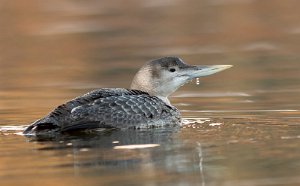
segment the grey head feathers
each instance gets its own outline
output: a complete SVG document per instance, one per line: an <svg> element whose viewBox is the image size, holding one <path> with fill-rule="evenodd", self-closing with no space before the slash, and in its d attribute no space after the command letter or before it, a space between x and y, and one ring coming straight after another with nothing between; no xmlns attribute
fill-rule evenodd
<svg viewBox="0 0 300 186"><path fill-rule="evenodd" d="M131 85L131 89L136 89L144 91L148 93L153 96L156 96L163 100L165 103L170 104L168 97L171 94L184 84L194 78L210 75L221 71L231 67L231 65L221 65L203 66L199 66L189 65L183 62L180 58L176 57L166 57L162 58L156 59L147 63L138 71L133 80Z"/></svg>
<svg viewBox="0 0 300 186"><path fill-rule="evenodd" d="M172 93L175 92L178 87L176 82L180 79L178 71L181 70L193 67L184 63L180 58L176 57L164 57L150 61L143 66L137 73L134 78L131 85L131 89L136 89L144 91L148 93L153 96L157 96L169 105L170 103L167 97Z"/></svg>

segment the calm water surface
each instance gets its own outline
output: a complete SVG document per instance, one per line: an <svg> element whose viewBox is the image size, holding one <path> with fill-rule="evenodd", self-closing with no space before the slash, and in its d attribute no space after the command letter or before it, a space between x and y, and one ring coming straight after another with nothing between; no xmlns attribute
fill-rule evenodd
<svg viewBox="0 0 300 186"><path fill-rule="evenodd" d="M125 2L120 0L108 1L83 1L55 0L51 1L29 0L25 2L2 0L0 6L0 185L7 185L176 185L180 186L193 185L207 186L300 185L300 27L299 2L290 0L283 1L227 0L204 0L146 1L130 0ZM57 105L91 90L102 87L128 87L135 72L145 61L167 55L177 55L190 64L231 64L235 67L218 74L201 79L199 85L193 82L183 87L170 98L172 103L182 111L185 125L179 129L121 130L98 131L60 136L49 139L27 138L19 134L26 125L44 115Z"/></svg>

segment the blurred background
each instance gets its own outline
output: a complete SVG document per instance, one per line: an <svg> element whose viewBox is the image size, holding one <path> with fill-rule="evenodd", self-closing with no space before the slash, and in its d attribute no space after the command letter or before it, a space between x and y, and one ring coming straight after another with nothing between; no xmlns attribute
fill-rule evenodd
<svg viewBox="0 0 300 186"><path fill-rule="evenodd" d="M136 180L135 185L165 183L182 185L202 183L210 185L238 185L239 180L247 179L241 185L299 185L299 164L300 108L300 1L296 0L128 0L50 0L28 0L24 1L8 0L0 0L0 126L14 126L23 126L39 118L61 103L94 89L104 87L123 87L128 88L135 73L146 61L164 56L178 56L188 63L201 65L226 64L235 66L221 73L201 79L199 86L194 82L183 87L171 97L171 102L182 111L183 117L197 120L202 117L217 119L228 124L225 128L212 128L207 125L181 130L174 143L155 151L140 151L132 157L148 163L146 167L136 168L135 161L126 162L130 170L140 175L140 180ZM10 183L9 176L18 176L24 183L31 183L21 170L29 170L27 174L32 175L40 171L37 167L47 168L45 172L38 173L48 181L38 180L34 183L51 184L57 175L72 175L73 164L76 176L82 170L80 166L81 151L74 147L77 156L70 155L70 149L57 151L53 149L44 153L43 157L49 164L39 162L39 148L50 144L40 144L32 147L32 143L24 143L24 138L19 136L7 137L5 132L0 134L1 152L0 177L3 183ZM130 185L134 179L127 174L121 175L129 169L124 165L115 176L110 177L112 184L114 179ZM202 144L204 156L206 183L199 177L199 163L197 159L202 147L195 144L195 140ZM102 160L101 168L83 169L83 172L95 175L111 165L106 162L108 156L102 159L97 156L95 159ZM66 165L59 162L67 156L79 160ZM120 155L110 148L109 154L115 154L115 158L133 156L125 153ZM64 176L65 180L69 184L74 182L73 177ZM92 176L95 180L88 180L95 185L102 182ZM112 168L106 175L114 174L116 170ZM103 148L99 148L94 150L101 155ZM33 165L24 164L24 158ZM82 185L87 179L80 177ZM145 140L149 143L160 143L156 141ZM124 134L126 139L133 134ZM163 138L161 145L168 141ZM140 143L134 140L129 143ZM21 183L15 180L16 186Z"/></svg>
<svg viewBox="0 0 300 186"><path fill-rule="evenodd" d="M65 100L81 94L91 89L102 87L129 87L133 75L143 63L149 60L163 56L174 55L178 56L188 63L193 64L231 64L235 67L221 74L205 78L202 85L197 87L193 84L180 90L195 90L199 92L211 91L228 92L243 92L247 94L253 94L259 91L285 91L286 96L276 95L273 101L279 104L289 96L293 96L288 109L295 109L295 98L299 102L298 94L300 90L300 61L300 17L298 9L300 3L296 0L171 0L159 1L129 0L125 2L120 0L108 1L54 0L50 1L34 0L29 0L25 2L2 0L0 4L0 84L1 110L24 108L28 114L44 109L41 114ZM266 95L263 101L270 101ZM23 118L27 123L31 118Z"/></svg>

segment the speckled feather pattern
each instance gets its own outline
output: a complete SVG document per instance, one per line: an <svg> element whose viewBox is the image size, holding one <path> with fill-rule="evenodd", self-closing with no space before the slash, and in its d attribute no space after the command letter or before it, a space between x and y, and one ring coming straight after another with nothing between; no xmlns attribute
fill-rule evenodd
<svg viewBox="0 0 300 186"><path fill-rule="evenodd" d="M158 98L150 95L143 91L118 88L105 88L92 91L80 97L74 99L64 104L59 106L51 112L45 117L33 123L24 133L32 133L44 131L67 131L81 129L86 129L102 127L123 128L143 128L167 126L174 126L179 125L181 121L179 112L175 107L168 105Z"/></svg>

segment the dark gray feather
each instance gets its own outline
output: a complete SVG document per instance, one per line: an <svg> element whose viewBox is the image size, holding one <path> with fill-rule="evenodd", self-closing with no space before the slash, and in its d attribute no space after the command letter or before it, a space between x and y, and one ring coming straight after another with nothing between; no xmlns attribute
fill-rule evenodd
<svg viewBox="0 0 300 186"><path fill-rule="evenodd" d="M57 131L58 130L62 132L66 131L104 127L106 128L110 127L119 128L141 128L150 127L154 125L165 125L175 123L177 125L180 119L178 110L174 107L166 105L163 101L156 97L142 91L119 88L106 88L92 91L82 96L76 98L68 102L57 107L45 117L35 122L24 131L25 134L43 131L53 130ZM161 120L163 117L164 121Z"/></svg>

